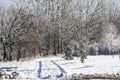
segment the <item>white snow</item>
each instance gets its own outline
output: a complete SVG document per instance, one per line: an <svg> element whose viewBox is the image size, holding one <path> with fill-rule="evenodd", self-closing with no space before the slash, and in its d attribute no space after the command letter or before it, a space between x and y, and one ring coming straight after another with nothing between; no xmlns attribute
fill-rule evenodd
<svg viewBox="0 0 120 80"><path fill-rule="evenodd" d="M69 61L62 59L64 58L58 57L45 58L30 60L26 61L22 61L16 62L17 61L9 62L0 62L0 70L4 67L17 67L17 72L21 73L20 74L21 78L26 79L34 78L39 79L46 79L47 77L54 78L55 80L56 76L58 78L64 76L72 76L74 74L81 74L79 73L86 74L106 74L104 73L111 74L115 74L120 73L120 63L119 56L115 55L117 56L114 56L114 58L111 56L88 56L88 57L85 61L85 63L81 63L79 58L74 58L74 60L69 60Z"/></svg>

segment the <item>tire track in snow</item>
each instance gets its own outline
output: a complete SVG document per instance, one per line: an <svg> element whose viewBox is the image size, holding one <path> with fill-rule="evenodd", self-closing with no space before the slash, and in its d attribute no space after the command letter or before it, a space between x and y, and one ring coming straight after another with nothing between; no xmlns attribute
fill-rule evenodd
<svg viewBox="0 0 120 80"><path fill-rule="evenodd" d="M58 78L64 76L64 74L68 73L63 69L65 68L62 68L59 64L58 65L55 61L51 60L52 63L58 67L61 72L61 74L56 77Z"/></svg>
<svg viewBox="0 0 120 80"><path fill-rule="evenodd" d="M43 61L45 62L39 61L38 71L37 69L37 74L38 78L44 79L48 79L53 76L57 78L59 78L63 77L66 72L60 65L55 62L56 61L50 60L52 61ZM57 76L52 75L55 73L57 74L55 74ZM56 72L59 72L59 73L58 75ZM45 73L47 74L44 74ZM55 72L54 72L54 71L55 71Z"/></svg>
<svg viewBox="0 0 120 80"><path fill-rule="evenodd" d="M42 63L43 62L39 61L39 65L38 72L38 76L40 79L41 75L40 77L42 70Z"/></svg>
<svg viewBox="0 0 120 80"><path fill-rule="evenodd" d="M42 62L43 61L39 61L39 64L37 74L39 79L47 79L51 76L47 73L49 73L48 69L49 71L51 67L48 66L50 66L50 62L46 61ZM45 73L47 74L44 74Z"/></svg>

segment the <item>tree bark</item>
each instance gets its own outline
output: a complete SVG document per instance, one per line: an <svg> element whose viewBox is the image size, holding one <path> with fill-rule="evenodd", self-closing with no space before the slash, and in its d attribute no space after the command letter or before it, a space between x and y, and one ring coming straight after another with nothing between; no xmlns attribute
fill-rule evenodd
<svg viewBox="0 0 120 80"><path fill-rule="evenodd" d="M4 61L8 60L8 54L7 56L6 46L3 40L3 38L1 38L1 40L3 48L3 61Z"/></svg>

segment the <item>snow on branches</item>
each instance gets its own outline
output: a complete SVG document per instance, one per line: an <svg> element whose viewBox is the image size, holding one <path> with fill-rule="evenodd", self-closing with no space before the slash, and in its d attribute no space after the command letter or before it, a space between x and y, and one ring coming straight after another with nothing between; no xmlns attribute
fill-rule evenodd
<svg viewBox="0 0 120 80"><path fill-rule="evenodd" d="M119 49L120 48L119 44L120 46L120 37L118 36L116 26L113 25L113 24L109 24L105 26L103 30L103 35L101 41L103 42L104 46L105 47L112 51L115 51Z"/></svg>

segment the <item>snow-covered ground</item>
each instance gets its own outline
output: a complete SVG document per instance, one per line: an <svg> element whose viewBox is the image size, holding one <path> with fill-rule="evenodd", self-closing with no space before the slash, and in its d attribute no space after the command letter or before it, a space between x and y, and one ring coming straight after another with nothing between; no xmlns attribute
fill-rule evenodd
<svg viewBox="0 0 120 80"><path fill-rule="evenodd" d="M69 61L62 59L64 58L59 57L55 57L43 58L31 60L26 61L22 61L16 62L17 61L2 63L4 62L0 62L0 69L1 71L3 67L17 67L17 72L20 73L21 78L26 79L34 78L39 79L45 79L49 77L53 78L55 78L51 80L53 80L56 78L64 77L68 76L67 77L71 76L75 74L81 74L79 73L86 74L90 74L92 75L97 73L98 74L105 74L105 73L109 74L113 74L113 73L115 74L120 73L120 63L119 56L115 56L114 58L111 56L88 56L88 57L85 61L85 63L81 63L79 58L74 58L74 60L69 60Z"/></svg>

